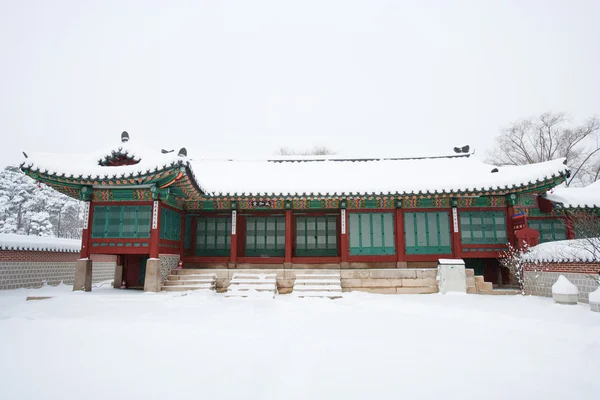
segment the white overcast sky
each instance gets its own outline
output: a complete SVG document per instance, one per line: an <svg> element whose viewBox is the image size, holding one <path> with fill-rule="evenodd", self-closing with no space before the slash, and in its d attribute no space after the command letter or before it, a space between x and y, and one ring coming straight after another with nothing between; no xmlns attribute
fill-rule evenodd
<svg viewBox="0 0 600 400"><path fill-rule="evenodd" d="M190 156L258 157L271 155L280 147L302 148L325 144L340 154L399 154L446 152L456 145L470 144L481 155L491 148L495 136L511 121L547 111L565 111L577 122L600 113L600 0L407 1L351 0L253 1L58 1L0 0L0 165L22 162L21 151L68 153L118 145L121 131L128 130L133 140L143 140L160 149L187 146Z"/></svg>

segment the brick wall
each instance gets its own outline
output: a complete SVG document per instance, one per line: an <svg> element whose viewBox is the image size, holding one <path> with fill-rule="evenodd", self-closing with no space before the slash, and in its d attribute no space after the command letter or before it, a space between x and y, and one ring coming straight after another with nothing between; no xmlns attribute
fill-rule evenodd
<svg viewBox="0 0 600 400"><path fill-rule="evenodd" d="M23 288L39 287L46 283L52 285L56 285L62 282L66 284L73 284L76 262L80 257L78 252L57 252L0 250L0 290ZM110 255L93 255L93 283L113 279L116 263L116 256Z"/></svg>
<svg viewBox="0 0 600 400"><path fill-rule="evenodd" d="M572 283L579 289L579 301L589 303L588 297L591 292L595 291L598 285L592 276L598 276L598 270L600 270L600 264L596 263L545 263L537 265L531 264L525 265L526 294L550 297L552 296L552 286L556 281L560 275L564 275Z"/></svg>

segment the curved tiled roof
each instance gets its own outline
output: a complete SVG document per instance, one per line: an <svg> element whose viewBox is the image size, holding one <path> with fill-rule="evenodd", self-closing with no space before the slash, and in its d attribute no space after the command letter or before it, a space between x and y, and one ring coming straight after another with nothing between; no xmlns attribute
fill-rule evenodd
<svg viewBox="0 0 600 400"><path fill-rule="evenodd" d="M375 195L379 194L402 195L472 193L498 192L498 194L555 185L563 180L569 173L564 159L529 165L496 167L484 163L472 154L462 153L431 157L381 158L348 158L339 156L277 157L261 160L238 160L194 158L178 155L174 152L164 153L127 142L110 151L95 151L89 154L62 155L48 154L30 154L20 167L34 177L42 176L48 180L59 178L67 179L68 184L80 185L89 184L91 180L98 180L101 185L112 180L127 179L115 184L141 184L143 177L163 171L179 170L188 177L192 192L187 191L186 196L198 197L259 195L290 196L315 195L330 196ZM138 163L133 165L113 166L102 166L103 161L112 156L121 156Z"/></svg>
<svg viewBox="0 0 600 400"><path fill-rule="evenodd" d="M586 187L557 187L548 192L545 196L545 198L564 208L600 208L600 180Z"/></svg>
<svg viewBox="0 0 600 400"><path fill-rule="evenodd" d="M577 239L548 242L540 244L530 248L528 252L523 255L523 260L531 262L600 262L600 238L590 238L588 239Z"/></svg>

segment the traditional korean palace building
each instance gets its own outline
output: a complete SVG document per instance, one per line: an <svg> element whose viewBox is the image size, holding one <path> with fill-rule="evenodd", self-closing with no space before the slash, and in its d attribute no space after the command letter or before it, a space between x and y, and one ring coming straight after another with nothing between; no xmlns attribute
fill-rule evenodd
<svg viewBox="0 0 600 400"><path fill-rule="evenodd" d="M559 198L555 203L543 198L547 192L563 182L569 175L565 159L530 165L497 167L481 162L465 148L456 148L452 154L433 157L394 158L347 158L331 156L279 157L267 160L198 159L185 151L150 150L136 144L124 131L120 144L113 149L85 154L27 154L21 168L29 176L69 196L87 202L81 256L88 260L92 254L119 255L124 286L160 290L160 280L181 261L184 268L259 269L304 269L319 268L356 269L434 268L440 258L465 259L466 265L493 282L502 281L497 258L520 235L526 240L558 240L576 237L556 205L564 205ZM89 260L84 268L92 269Z"/></svg>

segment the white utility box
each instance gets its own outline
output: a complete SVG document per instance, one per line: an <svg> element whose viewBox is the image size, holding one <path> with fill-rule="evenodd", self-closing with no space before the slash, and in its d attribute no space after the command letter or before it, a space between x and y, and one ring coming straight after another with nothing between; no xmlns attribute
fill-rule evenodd
<svg viewBox="0 0 600 400"><path fill-rule="evenodd" d="M438 270L437 279L439 292L444 294L450 292L466 293L467 289L466 281L465 264L462 259L438 259Z"/></svg>

